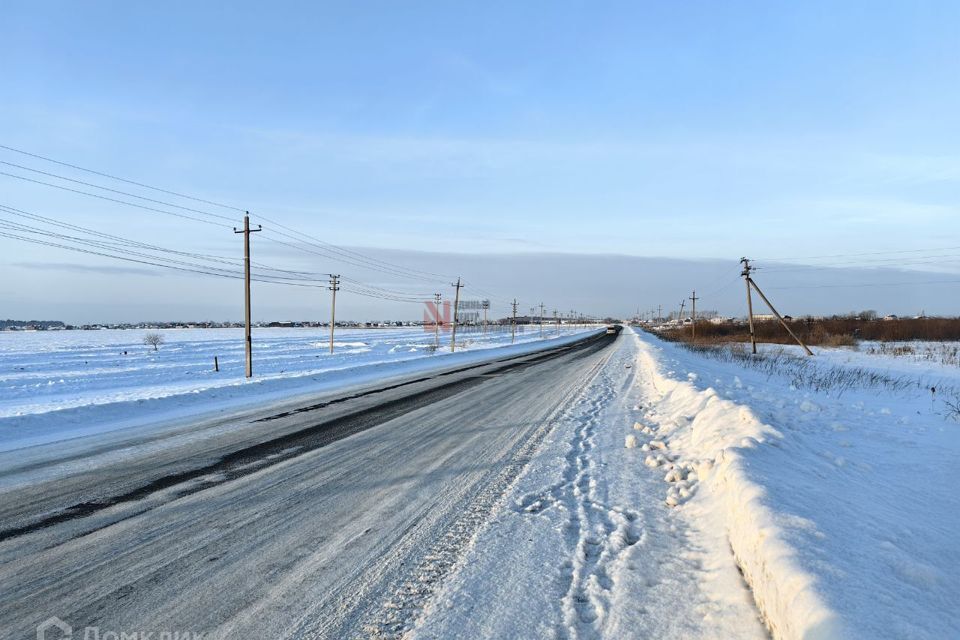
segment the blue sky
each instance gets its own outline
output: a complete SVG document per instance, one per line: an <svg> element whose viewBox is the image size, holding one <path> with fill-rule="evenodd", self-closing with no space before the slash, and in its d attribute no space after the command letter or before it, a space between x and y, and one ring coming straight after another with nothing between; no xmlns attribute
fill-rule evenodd
<svg viewBox="0 0 960 640"><path fill-rule="evenodd" d="M0 53L0 143L264 213L342 246L455 253L576 253L734 260L745 254L776 261L805 256L930 249L959 245L960 217L960 5L954 2L699 2L667 3L479 2L227 3L22 2L0 7L5 36ZM213 230L0 177L4 204L89 225L102 225L123 236L215 252L234 251L235 239ZM22 263L95 263L0 239L4 262L30 290L82 286L82 271L29 270ZM13 293L26 314L33 298L19 289ZM925 268L954 272L957 263L942 262ZM50 169L2 152L0 159ZM303 257L275 255L275 263L298 263ZM316 270L345 270L337 264L316 264Z"/></svg>

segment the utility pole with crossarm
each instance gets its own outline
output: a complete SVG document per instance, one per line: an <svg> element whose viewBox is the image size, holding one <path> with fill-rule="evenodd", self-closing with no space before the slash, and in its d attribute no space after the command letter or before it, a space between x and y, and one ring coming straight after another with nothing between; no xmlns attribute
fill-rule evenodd
<svg viewBox="0 0 960 640"><path fill-rule="evenodd" d="M332 355L334 351L335 314L336 293L339 289L339 274L328 274L330 279L329 282L330 286L328 288L332 293L331 317L329 350Z"/></svg>
<svg viewBox="0 0 960 640"><path fill-rule="evenodd" d="M697 291L693 290L692 295L690 299L692 302L692 340L696 341L696 303L699 298L696 296L696 292Z"/></svg>
<svg viewBox="0 0 960 640"><path fill-rule="evenodd" d="M451 353L455 352L455 343L458 320L458 308L460 289L464 287L459 277L456 283L451 283L451 286L455 286L455 297L453 313L451 343Z"/></svg>
<svg viewBox="0 0 960 640"><path fill-rule="evenodd" d="M245 212L244 221L244 228L241 230L234 228L234 234L244 234L244 269L245 291L245 378L252 378L252 341L251 318L251 278L250 255L250 234L263 230L260 224L257 229L251 229L249 221L249 212Z"/></svg>

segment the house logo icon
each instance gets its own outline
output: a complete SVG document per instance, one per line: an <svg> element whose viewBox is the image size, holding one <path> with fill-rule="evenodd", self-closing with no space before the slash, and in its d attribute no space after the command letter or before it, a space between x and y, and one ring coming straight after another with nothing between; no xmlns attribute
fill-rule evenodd
<svg viewBox="0 0 960 640"><path fill-rule="evenodd" d="M38 640L69 640L72 636L72 627L58 617L54 616L47 619L38 625L36 635Z"/></svg>

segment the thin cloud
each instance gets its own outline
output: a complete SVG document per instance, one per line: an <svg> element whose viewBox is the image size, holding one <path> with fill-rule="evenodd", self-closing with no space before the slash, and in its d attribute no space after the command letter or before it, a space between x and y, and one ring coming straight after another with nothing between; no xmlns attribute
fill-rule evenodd
<svg viewBox="0 0 960 640"><path fill-rule="evenodd" d="M81 272L96 273L111 275L123 274L128 275L160 276L158 271L144 268L106 265L92 265L76 263L21 262L15 262L10 264L13 266L36 270Z"/></svg>

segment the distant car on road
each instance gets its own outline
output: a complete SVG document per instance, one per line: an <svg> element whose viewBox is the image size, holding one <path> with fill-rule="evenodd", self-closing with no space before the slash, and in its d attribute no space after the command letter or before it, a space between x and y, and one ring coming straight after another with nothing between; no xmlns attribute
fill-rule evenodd
<svg viewBox="0 0 960 640"><path fill-rule="evenodd" d="M618 333L617 326L615 325L607 325L605 333L608 335Z"/></svg>

